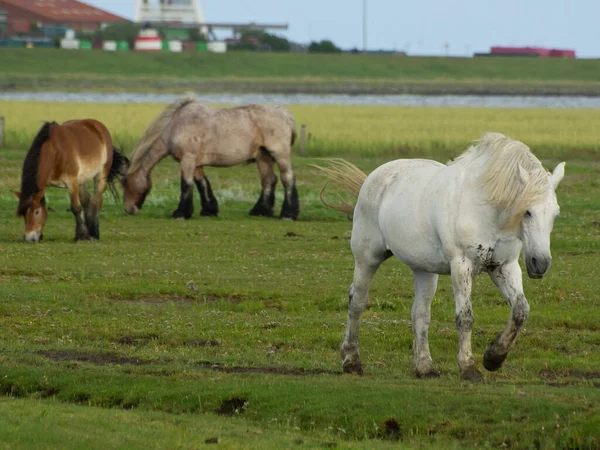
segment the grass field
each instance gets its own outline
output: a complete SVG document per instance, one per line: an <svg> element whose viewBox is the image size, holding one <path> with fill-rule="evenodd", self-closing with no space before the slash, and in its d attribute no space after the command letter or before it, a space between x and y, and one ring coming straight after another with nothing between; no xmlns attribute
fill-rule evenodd
<svg viewBox="0 0 600 450"><path fill-rule="evenodd" d="M298 129L302 123L307 126L306 150L311 157L350 155L357 157L399 157L415 155L442 159L456 156L468 146L470 140L477 138L487 131L499 131L527 143L539 157L552 158L597 160L600 153L600 110L496 109L445 108L321 106L297 105L291 107ZM73 118L93 117L106 123L113 135L115 142L127 152L131 151L137 140L154 117L163 109L166 105L124 104L55 104L0 101L0 116L6 116L6 141L9 148L28 148L32 139L32 133L39 128L44 120L64 121Z"/></svg>
<svg viewBox="0 0 600 450"><path fill-rule="evenodd" d="M403 57L392 55L362 55L344 54L334 55L232 52L224 55L205 53L160 53L146 54L133 52L67 51L56 49L0 49L0 76L0 89L38 90L86 90L137 91L160 90L178 91L193 89L203 92L227 91L258 92L342 92L365 93L419 93L430 94L451 93L542 94L599 95L600 83L597 75L600 69L600 60L568 60L556 58L475 58Z"/></svg>
<svg viewBox="0 0 600 450"><path fill-rule="evenodd" d="M449 448L480 447L592 449L600 448L600 327L598 321L600 282L600 180L598 112L572 111L293 107L298 123L307 123L313 135L308 147L310 157L294 156L302 213L296 223L247 216L260 191L254 166L206 170L221 206L220 218L198 218L199 199L193 220L176 222L168 217L176 205L179 188L178 167L166 159L153 174L154 187L140 216L130 217L107 194L101 218L101 241L73 244L74 225L65 190L49 191L50 215L41 245L26 245L20 242L24 224L14 216L16 201L9 190L18 187L20 166L30 141L44 119L92 116L105 120L128 150L161 105L60 105L0 102L0 115L7 115L8 148L0 150L0 393L0 448L197 448L217 439L226 448L387 448L395 442L405 448ZM342 337L353 261L349 246L351 223L342 215L323 209L317 196L324 181L308 164L318 155L346 156L367 172L395 156L428 156L443 161L456 155L485 130L502 131L528 143L549 169L566 158L566 176L558 191L561 212L553 233L553 266L544 280L523 279L532 314L504 367L478 384L460 382L456 362L457 341L451 283L442 277L434 300L430 336L433 357L442 375L438 380L416 380L412 371L410 316L413 283L408 269L396 261L387 261L374 279L369 308L363 315L361 339L365 377L341 375L338 347ZM508 319L509 310L488 278L477 278L473 294L476 322L473 335L474 352L479 363L487 345Z"/></svg>

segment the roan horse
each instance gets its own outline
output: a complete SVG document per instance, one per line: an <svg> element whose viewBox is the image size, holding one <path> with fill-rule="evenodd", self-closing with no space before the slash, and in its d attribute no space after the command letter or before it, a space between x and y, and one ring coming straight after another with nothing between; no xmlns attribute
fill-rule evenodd
<svg viewBox="0 0 600 450"><path fill-rule="evenodd" d="M181 163L181 195L178 207L171 215L175 218L190 218L193 213L193 186L195 181L200 196L202 216L217 216L218 204L204 171L204 166L228 167L255 160L261 177L262 193L249 214L257 216L272 216L274 211L276 177L273 171L273 161L278 165L285 190L284 202L281 211L281 218L295 220L299 212L298 196L291 164L291 148L296 136L293 116L285 108L254 105L231 108L215 109L204 106L191 97L184 97L173 102L154 120L136 146L131 156L131 163L124 185L124 208L130 214L138 214L151 187L151 170L161 160L169 155Z"/></svg>
<svg viewBox="0 0 600 450"><path fill-rule="evenodd" d="M560 163L552 173L547 172L524 144L497 133L487 133L473 146L447 165L424 159L397 160L384 164L367 176L355 167L343 160L332 160L330 167L323 168L332 179L358 197L355 207L343 204L333 208L353 215L351 246L355 260L354 277L349 292L349 308L346 332L341 347L341 355L345 372L362 374L359 352L359 318L367 303L369 286L376 271L385 260L393 256L410 266L414 275L415 298L412 308L412 325L414 336L414 362L417 377L438 377L430 354L428 336L431 303L437 288L438 274L451 275L455 302L455 316L459 339L458 364L462 378L476 381L483 377L476 366L471 349L471 332L474 322L471 295L472 280L483 271L487 273L511 307L510 317L505 327L489 345L483 359L484 367L490 371L498 370L514 345L517 336L528 317L530 308L523 292L521 270L518 259L523 248L529 278L542 278L551 266L550 234L559 211L555 190L564 175L564 163Z"/></svg>
<svg viewBox="0 0 600 450"><path fill-rule="evenodd" d="M76 231L75 240L99 239L99 215L107 183L115 193L114 180L125 175L128 160L114 149L110 133L104 125L96 120L88 119L68 121L60 125L55 122L48 122L43 125L34 139L30 149L25 158L22 171L21 192L14 192L19 200L17 215L25 218L25 231L24 240L28 242L36 242L42 239L43 230L47 217L45 191L48 186L66 187L69 191L71 203L71 209L76 221ZM94 193L91 197L85 182L94 179Z"/></svg>

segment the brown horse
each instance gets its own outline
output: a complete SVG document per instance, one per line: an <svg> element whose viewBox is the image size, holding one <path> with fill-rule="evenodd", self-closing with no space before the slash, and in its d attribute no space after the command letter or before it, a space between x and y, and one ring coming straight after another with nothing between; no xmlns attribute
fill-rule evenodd
<svg viewBox="0 0 600 450"><path fill-rule="evenodd" d="M249 214L257 216L273 216L277 178L273 170L273 162L278 165L285 190L285 197L281 212L281 218L295 220L299 212L299 204L294 175L291 165L291 148L296 136L293 117L290 112L281 107L253 105L231 108L215 109L199 104L194 98L184 97L170 104L151 124L136 146L131 156L131 163L124 184L124 208L130 214L138 214L151 187L151 171L158 162L169 155L181 163L181 195L178 208L171 214L175 218L190 218L193 213L193 186L195 182L200 195L202 216L217 216L218 204L204 171L204 166L228 167L255 160L261 177L262 193Z"/></svg>
<svg viewBox="0 0 600 450"><path fill-rule="evenodd" d="M76 220L76 231L75 240L99 239L99 214L102 204L104 192L108 184L114 193L114 182L117 177L124 177L129 160L114 149L110 133L102 123L92 119L68 121L61 125L54 122L45 123L36 136L25 158L22 171L21 192L14 192L19 200L17 215L25 218L25 242L36 242L40 240L47 217L45 191L48 186L65 187L70 191L71 210ZM94 195L91 197L85 182L94 179Z"/></svg>

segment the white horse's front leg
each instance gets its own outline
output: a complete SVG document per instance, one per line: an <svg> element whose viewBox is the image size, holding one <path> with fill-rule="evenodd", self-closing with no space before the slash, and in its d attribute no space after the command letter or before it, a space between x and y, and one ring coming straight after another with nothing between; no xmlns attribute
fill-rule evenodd
<svg viewBox="0 0 600 450"><path fill-rule="evenodd" d="M471 301L471 294L473 275L472 263L464 258L451 263L451 275L455 300L455 316L459 337L458 363L461 374L461 378L465 380L478 381L482 378L480 371L476 367L471 348L471 334L474 321L474 316Z"/></svg>
<svg viewBox="0 0 600 450"><path fill-rule="evenodd" d="M490 273L491 279L511 306L511 314L507 324L503 330L489 345L484 356L484 367L490 371L496 371L501 367L509 352L514 345L517 336L529 316L529 306L523 292L522 281L522 272L517 260L505 266L501 266Z"/></svg>

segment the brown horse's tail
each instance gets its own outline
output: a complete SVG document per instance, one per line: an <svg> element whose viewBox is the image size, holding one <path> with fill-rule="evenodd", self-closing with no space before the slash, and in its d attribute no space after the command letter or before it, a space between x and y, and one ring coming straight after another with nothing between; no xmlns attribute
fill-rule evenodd
<svg viewBox="0 0 600 450"><path fill-rule="evenodd" d="M113 147L113 157L112 162L109 173L107 178L107 182L112 195L116 202L120 201L119 200L118 192L115 185L115 182L118 181L123 184L129 168L130 162L128 158L116 148Z"/></svg>
<svg viewBox="0 0 600 450"><path fill-rule="evenodd" d="M326 174L329 180L333 182L357 199L361 188L367 176L365 173L349 162L340 158L324 159L330 165L326 167L310 164L310 165L318 169ZM324 199L323 194L327 186L327 182L320 193L320 199L324 205L332 209L352 215L355 207L346 202L338 195L338 199L341 203L337 205L328 204Z"/></svg>
<svg viewBox="0 0 600 450"><path fill-rule="evenodd" d="M133 173L139 170L144 160L165 129L170 123L174 115L187 105L197 101L192 97L183 97L169 104L159 116L155 118L135 147L130 157L131 162L127 173Z"/></svg>

